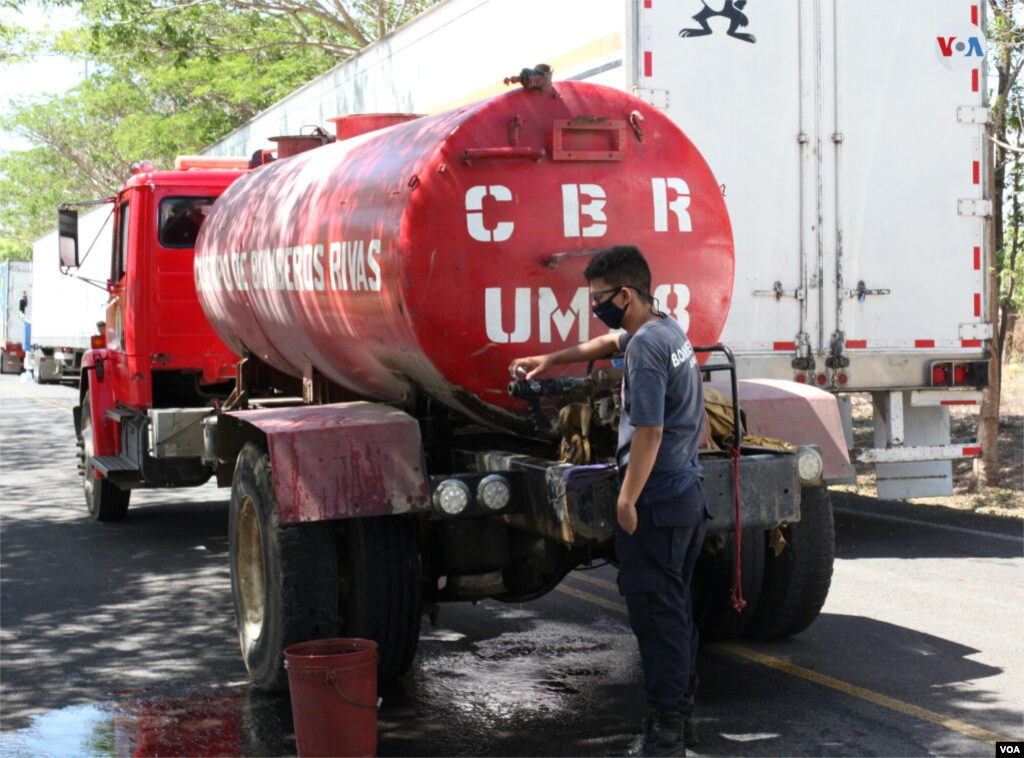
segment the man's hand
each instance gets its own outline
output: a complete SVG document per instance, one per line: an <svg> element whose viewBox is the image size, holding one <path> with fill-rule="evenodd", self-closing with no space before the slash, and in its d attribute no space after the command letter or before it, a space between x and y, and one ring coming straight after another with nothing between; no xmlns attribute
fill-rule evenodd
<svg viewBox="0 0 1024 758"><path fill-rule="evenodd" d="M620 497L617 506L617 515L618 523L628 535L632 535L636 531L638 523L637 513L635 504Z"/></svg>
<svg viewBox="0 0 1024 758"><path fill-rule="evenodd" d="M509 372L512 377L516 379L531 379L544 373L553 365L553 358L552 354L546 354L515 359L509 366Z"/></svg>

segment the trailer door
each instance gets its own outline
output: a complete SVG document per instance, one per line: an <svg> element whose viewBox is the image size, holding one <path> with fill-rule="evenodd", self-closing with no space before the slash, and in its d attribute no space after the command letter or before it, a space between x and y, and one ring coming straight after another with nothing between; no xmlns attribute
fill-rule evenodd
<svg viewBox="0 0 1024 758"><path fill-rule="evenodd" d="M843 334L851 363L851 379L856 381L858 351L907 352L969 348L980 352L981 340L988 335L984 305L984 161L983 43L979 3L962 0L892 0L886 3L837 2L834 7L835 66L834 139L835 149L836 281L834 319L827 326Z"/></svg>
<svg viewBox="0 0 1024 758"><path fill-rule="evenodd" d="M744 8L745 26L739 25L731 36L732 19L724 14L696 19L717 3L694 0L637 0L631 33L634 93L666 111L700 149L720 183L732 220L736 251L736 271L731 312L722 339L745 358L757 355L773 360L792 378L791 360L807 351L819 318L816 183L817 172L814 49L801 29L813 23L812 15L798 2L751 3Z"/></svg>

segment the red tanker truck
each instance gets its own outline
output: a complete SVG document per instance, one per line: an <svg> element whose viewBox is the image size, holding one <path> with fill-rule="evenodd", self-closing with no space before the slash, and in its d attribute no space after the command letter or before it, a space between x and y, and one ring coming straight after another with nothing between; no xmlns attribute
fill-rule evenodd
<svg viewBox="0 0 1024 758"><path fill-rule="evenodd" d="M551 83L549 69L538 67L511 78L523 87L455 111L425 117L391 114L336 118L338 137L278 138L278 158L246 172L195 171L184 177L220 184L161 193L161 172L139 175L123 193L142 230L117 249L128 281L115 285L106 346L87 356L80 423L87 502L97 519L123 517L130 488L195 484L208 475L231 489L229 534L233 599L244 661L256 685L269 690L286 686L282 650L293 642L340 635L373 638L380 646L380 673L385 679L407 671L415 653L421 617L449 601L527 601L551 591L574 567L613 558L614 454L621 366L615 361L564 367L545 381L509 381L510 360L587 340L601 326L591 315L582 270L595 250L615 244L637 244L652 265L656 297L690 335L708 377L719 377L733 440L743 432L800 443L788 450L719 440L702 455L713 521L695 581L698 619L706 639L746 633L771 638L799 632L816 618L829 588L834 551L832 514L823 480L850 472L836 402L830 394L787 382L738 383L727 349L716 344L728 311L734 279L731 227L722 191L697 149L659 110L618 90L577 82ZM194 286L167 297L157 214L165 195L214 197L194 251ZM180 313L211 331L182 338Z"/></svg>

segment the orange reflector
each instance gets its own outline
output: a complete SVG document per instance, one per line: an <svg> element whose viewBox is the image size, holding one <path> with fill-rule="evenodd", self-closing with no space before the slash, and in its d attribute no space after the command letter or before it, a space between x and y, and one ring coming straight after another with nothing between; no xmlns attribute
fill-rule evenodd
<svg viewBox="0 0 1024 758"><path fill-rule="evenodd" d="M194 156L178 156L175 161L175 170L201 169L249 169L249 159L244 157L210 156L192 155Z"/></svg>
<svg viewBox="0 0 1024 758"><path fill-rule="evenodd" d="M104 335L93 335L90 339L91 348L96 349L101 349L106 347L106 339Z"/></svg>

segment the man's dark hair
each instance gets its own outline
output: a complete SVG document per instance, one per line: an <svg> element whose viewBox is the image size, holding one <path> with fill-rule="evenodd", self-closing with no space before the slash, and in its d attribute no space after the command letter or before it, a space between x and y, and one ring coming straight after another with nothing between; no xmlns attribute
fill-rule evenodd
<svg viewBox="0 0 1024 758"><path fill-rule="evenodd" d="M613 287L631 287L646 301L651 299L651 273L645 258L636 246L619 245L599 251L586 266L584 276L588 282L600 278Z"/></svg>

